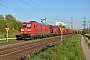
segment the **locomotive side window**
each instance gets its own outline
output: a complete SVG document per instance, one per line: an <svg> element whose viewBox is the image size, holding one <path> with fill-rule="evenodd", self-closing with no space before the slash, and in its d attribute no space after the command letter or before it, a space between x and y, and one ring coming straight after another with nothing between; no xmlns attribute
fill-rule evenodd
<svg viewBox="0 0 90 60"><path fill-rule="evenodd" d="M31 27L31 24L22 24L22 28Z"/></svg>
<svg viewBox="0 0 90 60"><path fill-rule="evenodd" d="M34 27L35 29L35 24Z"/></svg>

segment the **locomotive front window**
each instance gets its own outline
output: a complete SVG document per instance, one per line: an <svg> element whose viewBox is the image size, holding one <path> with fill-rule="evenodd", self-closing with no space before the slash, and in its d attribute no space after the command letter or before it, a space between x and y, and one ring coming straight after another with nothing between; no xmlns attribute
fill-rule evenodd
<svg viewBox="0 0 90 60"><path fill-rule="evenodd" d="M26 28L27 27L31 27L31 24L27 24Z"/></svg>
<svg viewBox="0 0 90 60"><path fill-rule="evenodd" d="M22 24L22 28L24 28L29 27L30 29L31 25L32 24Z"/></svg>

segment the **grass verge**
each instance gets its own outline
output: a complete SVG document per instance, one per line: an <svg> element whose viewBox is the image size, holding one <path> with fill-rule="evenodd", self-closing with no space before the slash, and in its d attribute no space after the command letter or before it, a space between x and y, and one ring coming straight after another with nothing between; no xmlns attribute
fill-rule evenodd
<svg viewBox="0 0 90 60"><path fill-rule="evenodd" d="M40 52L41 53L38 53L26 58L25 60L86 60L85 56L81 47L81 35L76 35L68 39L65 39L65 40L50 48L46 49L45 50Z"/></svg>
<svg viewBox="0 0 90 60"><path fill-rule="evenodd" d="M0 40L0 43L7 42L7 40ZM17 40L12 39L14 40L8 40L8 42L13 42Z"/></svg>
<svg viewBox="0 0 90 60"><path fill-rule="evenodd" d="M8 37L11 38L15 38L17 34L8 34ZM0 33L0 38L6 38L6 33Z"/></svg>
<svg viewBox="0 0 90 60"><path fill-rule="evenodd" d="M90 50L90 42L88 40L90 40L90 34L85 36L84 36L86 44L87 44L89 48ZM87 41L86 36L88 39Z"/></svg>

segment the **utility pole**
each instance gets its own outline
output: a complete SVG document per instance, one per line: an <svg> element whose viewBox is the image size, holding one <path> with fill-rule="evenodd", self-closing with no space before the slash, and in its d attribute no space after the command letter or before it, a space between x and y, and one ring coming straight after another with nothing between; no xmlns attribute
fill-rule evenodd
<svg viewBox="0 0 90 60"><path fill-rule="evenodd" d="M41 23L43 21L45 21L45 25L46 23L46 16L45 19L41 19Z"/></svg>
<svg viewBox="0 0 90 60"><path fill-rule="evenodd" d="M90 28L90 19L89 21L89 30Z"/></svg>
<svg viewBox="0 0 90 60"><path fill-rule="evenodd" d="M71 18L71 23L70 21L71 25L71 29L73 29L73 17L69 17Z"/></svg>
<svg viewBox="0 0 90 60"><path fill-rule="evenodd" d="M83 25L85 30L86 28L86 16L84 19L84 24Z"/></svg>
<svg viewBox="0 0 90 60"><path fill-rule="evenodd" d="M68 17L71 18L71 21L68 21L68 20L64 18L64 19L70 23L71 24L69 28L72 29L73 29L73 17Z"/></svg>

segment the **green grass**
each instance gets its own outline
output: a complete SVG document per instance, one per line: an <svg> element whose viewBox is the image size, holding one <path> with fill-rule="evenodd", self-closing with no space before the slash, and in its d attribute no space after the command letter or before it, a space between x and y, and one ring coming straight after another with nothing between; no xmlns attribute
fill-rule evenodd
<svg viewBox="0 0 90 60"><path fill-rule="evenodd" d="M0 40L0 43L5 42L7 42L7 40ZM15 40L8 40L8 42L13 42L17 40Z"/></svg>
<svg viewBox="0 0 90 60"><path fill-rule="evenodd" d="M87 41L89 40L85 39L86 44L87 44L89 48L90 50L90 42ZM88 38L90 39L90 35L86 35L89 36L86 38ZM84 39L85 38L87 37L85 36L84 35Z"/></svg>
<svg viewBox="0 0 90 60"><path fill-rule="evenodd" d="M5 37L6 33L0 33L0 39L5 38L6 38L6 36ZM16 36L16 34L8 34L8 38L15 38ZM11 40L12 39L8 39L8 43L9 42L17 41L15 39ZM6 39L4 40L0 40L0 44L2 42L7 42L7 40Z"/></svg>
<svg viewBox="0 0 90 60"><path fill-rule="evenodd" d="M68 39L66 39L62 42L61 42L58 44L52 47L45 50L46 51L41 51L40 53L34 54L30 57L27 57L26 60L86 60L85 56L81 47L81 35L76 35Z"/></svg>
<svg viewBox="0 0 90 60"><path fill-rule="evenodd" d="M5 35L7 34L1 33L0 34L0 38L5 38Z"/></svg>
<svg viewBox="0 0 90 60"><path fill-rule="evenodd" d="M90 43L88 43L89 48L90 50Z"/></svg>
<svg viewBox="0 0 90 60"><path fill-rule="evenodd" d="M0 38L6 38L6 33L0 33ZM16 34L8 34L8 37L11 38L15 38L16 36Z"/></svg>
<svg viewBox="0 0 90 60"><path fill-rule="evenodd" d="M90 36L90 34L86 34L84 35Z"/></svg>

